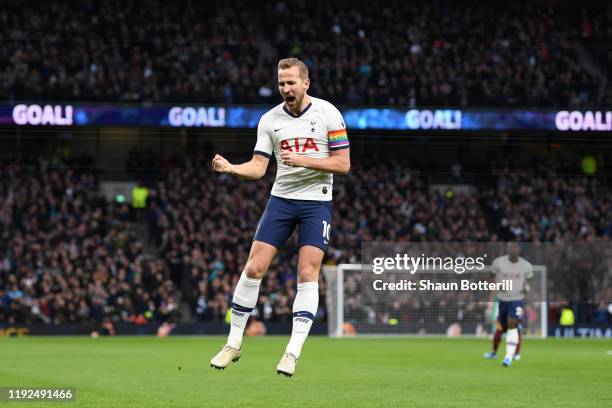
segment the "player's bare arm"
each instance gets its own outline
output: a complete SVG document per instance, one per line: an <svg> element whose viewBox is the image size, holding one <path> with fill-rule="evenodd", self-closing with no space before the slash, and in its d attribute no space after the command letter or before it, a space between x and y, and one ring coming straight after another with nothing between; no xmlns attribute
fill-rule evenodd
<svg viewBox="0 0 612 408"><path fill-rule="evenodd" d="M269 158L255 153L250 161L242 164L233 164L231 163L221 155L217 154L212 161L213 170L222 173L226 173L249 180L259 180L264 176L269 162Z"/></svg>
<svg viewBox="0 0 612 408"><path fill-rule="evenodd" d="M343 150L331 151L330 156L326 158L315 158L293 152L285 151L281 151L280 156L282 162L286 165L296 167L303 167L315 170L345 175L349 173L350 169L350 149L341 149Z"/></svg>

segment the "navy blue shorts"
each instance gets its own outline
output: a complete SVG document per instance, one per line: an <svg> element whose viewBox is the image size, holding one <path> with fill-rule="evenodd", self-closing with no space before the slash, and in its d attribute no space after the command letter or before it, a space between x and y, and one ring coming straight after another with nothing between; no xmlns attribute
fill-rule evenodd
<svg viewBox="0 0 612 408"><path fill-rule="evenodd" d="M523 316L524 312L524 302L521 300L517 301L499 301L499 307L498 320L504 328L507 328L508 317L509 318L520 321L522 321Z"/></svg>
<svg viewBox="0 0 612 408"><path fill-rule="evenodd" d="M325 252L329 242L331 230L331 201L295 200L271 196L259 223L254 240L265 242L281 249L294 230L298 225L298 246L310 245L318 247Z"/></svg>

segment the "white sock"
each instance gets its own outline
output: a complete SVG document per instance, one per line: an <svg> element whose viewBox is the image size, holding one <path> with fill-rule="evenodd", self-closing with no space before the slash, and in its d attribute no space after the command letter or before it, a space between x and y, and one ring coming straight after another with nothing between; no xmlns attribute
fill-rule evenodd
<svg viewBox="0 0 612 408"><path fill-rule="evenodd" d="M291 337L286 349L286 352L291 354L299 358L304 343L308 335L317 311L319 299L319 289L318 282L305 282L297 284L297 293L293 305L293 325Z"/></svg>
<svg viewBox="0 0 612 408"><path fill-rule="evenodd" d="M257 302L261 280L248 278L245 273L242 273L234 292L231 309L231 326L228 338L227 345L237 349L241 348L244 330L250 315Z"/></svg>
<svg viewBox="0 0 612 408"><path fill-rule="evenodd" d="M512 360L515 354L516 348L519 340L519 336L518 329L514 328L507 331L506 338L506 358Z"/></svg>

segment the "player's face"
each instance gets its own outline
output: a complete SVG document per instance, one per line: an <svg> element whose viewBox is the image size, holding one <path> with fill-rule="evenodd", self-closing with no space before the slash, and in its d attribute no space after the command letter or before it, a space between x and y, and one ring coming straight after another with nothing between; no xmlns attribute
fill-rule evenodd
<svg viewBox="0 0 612 408"><path fill-rule="evenodd" d="M508 253L511 257L518 257L519 253L519 247L517 243L515 242L510 242L507 247Z"/></svg>
<svg viewBox="0 0 612 408"><path fill-rule="evenodd" d="M309 87L309 80L301 77L299 69L297 66L293 66L285 69L278 70L278 81L279 91L289 109L292 110L301 107L304 96Z"/></svg>

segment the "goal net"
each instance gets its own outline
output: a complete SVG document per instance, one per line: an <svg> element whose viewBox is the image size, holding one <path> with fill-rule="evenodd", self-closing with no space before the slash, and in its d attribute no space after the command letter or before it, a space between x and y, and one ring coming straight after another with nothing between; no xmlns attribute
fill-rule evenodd
<svg viewBox="0 0 612 408"><path fill-rule="evenodd" d="M467 290L380 290L381 282L375 282L376 276L371 273L371 265L351 264L342 264L334 266L325 266L323 270L327 285L328 332L331 337L358 336L426 335L431 336L471 336L484 337L494 333L498 304L495 298L495 292L479 292ZM546 281L546 267L542 265L533 265L534 275L529 282L530 289L527 293L524 303L523 318L523 334L530 336L546 337L547 332ZM440 284L461 284L461 280L487 280L491 275L490 265L479 271L472 271L469 276L457 274L451 270L419 270L411 279L418 275L419 279ZM385 276L386 281L401 282L409 275L404 271L386 271Z"/></svg>

